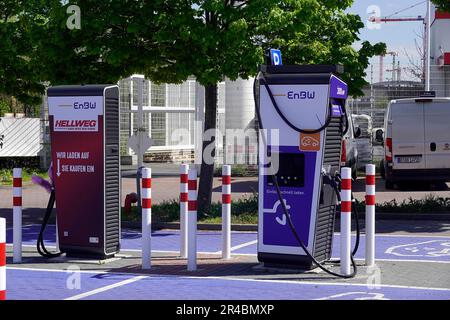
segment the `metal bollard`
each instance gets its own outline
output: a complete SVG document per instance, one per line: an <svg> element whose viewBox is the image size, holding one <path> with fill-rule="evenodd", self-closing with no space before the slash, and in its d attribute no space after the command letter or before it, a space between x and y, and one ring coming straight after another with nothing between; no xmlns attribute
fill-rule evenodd
<svg viewBox="0 0 450 320"><path fill-rule="evenodd" d="M190 169L188 173L188 213L187 217L188 229L188 260L187 271L195 271L197 268L197 241L196 237L197 229L197 171L194 169Z"/></svg>
<svg viewBox="0 0 450 320"><path fill-rule="evenodd" d="M6 300L6 222L5 218L0 218L0 300Z"/></svg>
<svg viewBox="0 0 450 320"><path fill-rule="evenodd" d="M222 259L231 259L231 165L224 165L222 168Z"/></svg>
<svg viewBox="0 0 450 320"><path fill-rule="evenodd" d="M13 263L22 263L22 168L14 168L13 171Z"/></svg>
<svg viewBox="0 0 450 320"><path fill-rule="evenodd" d="M188 241L187 237L188 237L187 225L188 203L188 175L189 165L183 163L180 168L180 243L180 257L185 258L187 257L187 245Z"/></svg>
<svg viewBox="0 0 450 320"><path fill-rule="evenodd" d="M341 208L340 227L341 231L340 240L340 270L342 274L347 275L351 275L351 207L352 203L351 198L351 168L343 167L345 168L341 168L341 176L342 180L341 187Z"/></svg>
<svg viewBox="0 0 450 320"><path fill-rule="evenodd" d="M143 168L142 171L142 269L151 269L151 168Z"/></svg>
<svg viewBox="0 0 450 320"><path fill-rule="evenodd" d="M371 164L366 164L366 184L365 207L365 228L366 232L365 251L365 263L367 266L371 266L375 264L375 165Z"/></svg>

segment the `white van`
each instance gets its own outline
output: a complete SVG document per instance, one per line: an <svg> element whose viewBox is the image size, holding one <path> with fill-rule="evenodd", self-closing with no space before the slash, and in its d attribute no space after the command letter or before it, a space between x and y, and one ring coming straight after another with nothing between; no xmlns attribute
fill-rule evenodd
<svg viewBox="0 0 450 320"><path fill-rule="evenodd" d="M419 180L431 182L450 181L450 98L415 98L409 99L392 100L389 104L385 117L384 126L384 137L385 157L383 165L386 188L393 188L394 183L415 180Z"/></svg>

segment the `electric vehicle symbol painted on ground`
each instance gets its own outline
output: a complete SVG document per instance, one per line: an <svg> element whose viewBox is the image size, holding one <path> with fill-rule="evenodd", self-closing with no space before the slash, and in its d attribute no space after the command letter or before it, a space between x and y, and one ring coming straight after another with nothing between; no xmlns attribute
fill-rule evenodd
<svg viewBox="0 0 450 320"><path fill-rule="evenodd" d="M276 214L279 206L281 205L281 201L279 200L275 202L273 208L268 208L270 209L264 208L264 213L271 213ZM275 220L281 225L286 225L286 215L283 213L281 218L277 216L276 216ZM286 207L289 211L290 208L285 199L283 200L286 205Z"/></svg>
<svg viewBox="0 0 450 320"><path fill-rule="evenodd" d="M391 254L396 256L409 257L442 257L446 256L450 257L450 240L431 240L427 241L408 244L389 247L384 253Z"/></svg>

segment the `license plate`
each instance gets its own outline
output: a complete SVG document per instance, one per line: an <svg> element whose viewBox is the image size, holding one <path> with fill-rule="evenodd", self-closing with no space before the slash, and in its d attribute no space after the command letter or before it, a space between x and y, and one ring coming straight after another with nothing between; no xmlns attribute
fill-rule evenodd
<svg viewBox="0 0 450 320"><path fill-rule="evenodd" d="M398 157L398 163L419 163L421 161L421 157L419 156L406 156L404 157Z"/></svg>

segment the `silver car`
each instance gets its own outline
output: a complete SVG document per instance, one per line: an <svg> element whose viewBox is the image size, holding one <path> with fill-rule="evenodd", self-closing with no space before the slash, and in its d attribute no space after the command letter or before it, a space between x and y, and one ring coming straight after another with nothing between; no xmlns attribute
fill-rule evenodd
<svg viewBox="0 0 450 320"><path fill-rule="evenodd" d="M357 174L358 158L357 144L356 139L361 135L361 131L359 127L355 127L353 123L352 117L347 113L348 124L349 126L347 131L343 138L342 142L341 165L342 166L350 167L352 170L352 178L356 179Z"/></svg>

